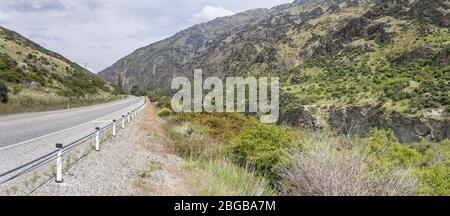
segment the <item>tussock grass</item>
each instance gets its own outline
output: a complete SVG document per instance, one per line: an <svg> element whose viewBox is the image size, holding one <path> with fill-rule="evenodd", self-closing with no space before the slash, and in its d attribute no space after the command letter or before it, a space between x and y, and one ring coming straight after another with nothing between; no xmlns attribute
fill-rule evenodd
<svg viewBox="0 0 450 216"><path fill-rule="evenodd" d="M193 160L187 162L188 168L195 173L194 176L194 183L193 187L195 195L212 196L225 196L223 195L232 196L270 196L276 194L266 179L257 176L249 169L243 168L225 160L214 160L205 162L191 161Z"/></svg>
<svg viewBox="0 0 450 216"><path fill-rule="evenodd" d="M356 148L345 149L337 139L329 137L325 139L318 139L304 151L294 154L292 167L286 168L282 175L290 184L289 194L300 196L404 196L413 195L416 190L417 178L407 170L402 168L388 169L384 169L373 165L375 158L368 154L360 151Z"/></svg>

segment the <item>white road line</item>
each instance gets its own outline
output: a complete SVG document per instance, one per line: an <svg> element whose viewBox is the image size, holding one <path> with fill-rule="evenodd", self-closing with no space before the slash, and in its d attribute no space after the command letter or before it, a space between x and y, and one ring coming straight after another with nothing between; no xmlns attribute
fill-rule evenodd
<svg viewBox="0 0 450 216"><path fill-rule="evenodd" d="M107 121L100 121L98 120L104 118L104 116L101 117L96 119L92 121L87 122L73 127L55 132L39 137L35 138L25 141L11 145L4 147L0 148L0 151L3 150L9 149L15 147L32 142L38 140L51 136L64 132L72 130L85 125L93 123L98 123L105 122ZM134 105L130 106L133 107L134 107ZM120 111L119 109L117 112ZM138 104L140 102L139 100Z"/></svg>
<svg viewBox="0 0 450 216"><path fill-rule="evenodd" d="M75 126L71 128L66 129L55 132L39 137L35 138L25 141L11 145L6 147L0 148L0 151L19 146L30 142L42 139L53 135L75 129L82 126L92 123L91 121L90 121L77 126Z"/></svg>

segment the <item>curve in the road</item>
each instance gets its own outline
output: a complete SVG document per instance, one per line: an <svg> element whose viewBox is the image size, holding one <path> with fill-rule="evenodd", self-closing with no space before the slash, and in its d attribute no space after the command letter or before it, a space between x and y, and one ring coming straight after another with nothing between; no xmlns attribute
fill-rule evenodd
<svg viewBox="0 0 450 216"><path fill-rule="evenodd" d="M116 102L106 104L80 108L69 110L63 110L50 112L34 113L23 114L0 117L0 149L8 148L20 145L60 133L80 127L93 121L96 121L107 115L129 107L134 107L144 100L141 98L132 97ZM117 116L118 119L121 116Z"/></svg>

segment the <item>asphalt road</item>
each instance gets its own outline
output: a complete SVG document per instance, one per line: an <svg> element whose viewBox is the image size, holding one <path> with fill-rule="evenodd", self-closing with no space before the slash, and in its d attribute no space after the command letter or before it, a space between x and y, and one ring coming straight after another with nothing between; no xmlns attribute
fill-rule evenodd
<svg viewBox="0 0 450 216"><path fill-rule="evenodd" d="M94 130L94 126L102 127L111 123L113 119L119 119L124 114L134 108L144 103L144 98L131 97L126 99L105 104L87 107L47 112L32 113L4 116L0 116L0 150L8 149L40 142L47 140L58 140L70 142L69 138L66 134L70 133L71 137L82 137L87 134L81 134Z"/></svg>

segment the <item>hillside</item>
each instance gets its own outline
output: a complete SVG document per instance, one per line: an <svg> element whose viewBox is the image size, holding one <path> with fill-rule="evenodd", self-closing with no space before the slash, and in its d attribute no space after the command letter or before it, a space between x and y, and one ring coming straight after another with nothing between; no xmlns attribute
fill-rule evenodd
<svg viewBox="0 0 450 216"><path fill-rule="evenodd" d="M369 128L377 127L393 129L403 142L417 141L424 138L440 140L450 137L448 125L450 66L450 2L445 0L388 1L384 0L334 0L330 1L316 0L298 0L290 4L283 5L269 9L256 9L191 27L167 39L139 49L98 74L105 80L117 83L120 76L127 90L135 86L142 88L159 89L167 88L173 76L180 75L191 76L194 68L202 68L205 74L223 77L233 75L268 75L281 77L283 82L282 121L294 126L305 126L317 128L328 127L343 132L367 132Z"/></svg>
<svg viewBox="0 0 450 216"><path fill-rule="evenodd" d="M106 101L113 99L115 90L114 88L77 64L72 62L61 55L48 50L33 42L13 31L0 27L0 85L7 89L8 95L4 96L0 105L0 114L5 113L13 113L27 111L39 111L67 107L68 102L70 106L77 106Z"/></svg>

